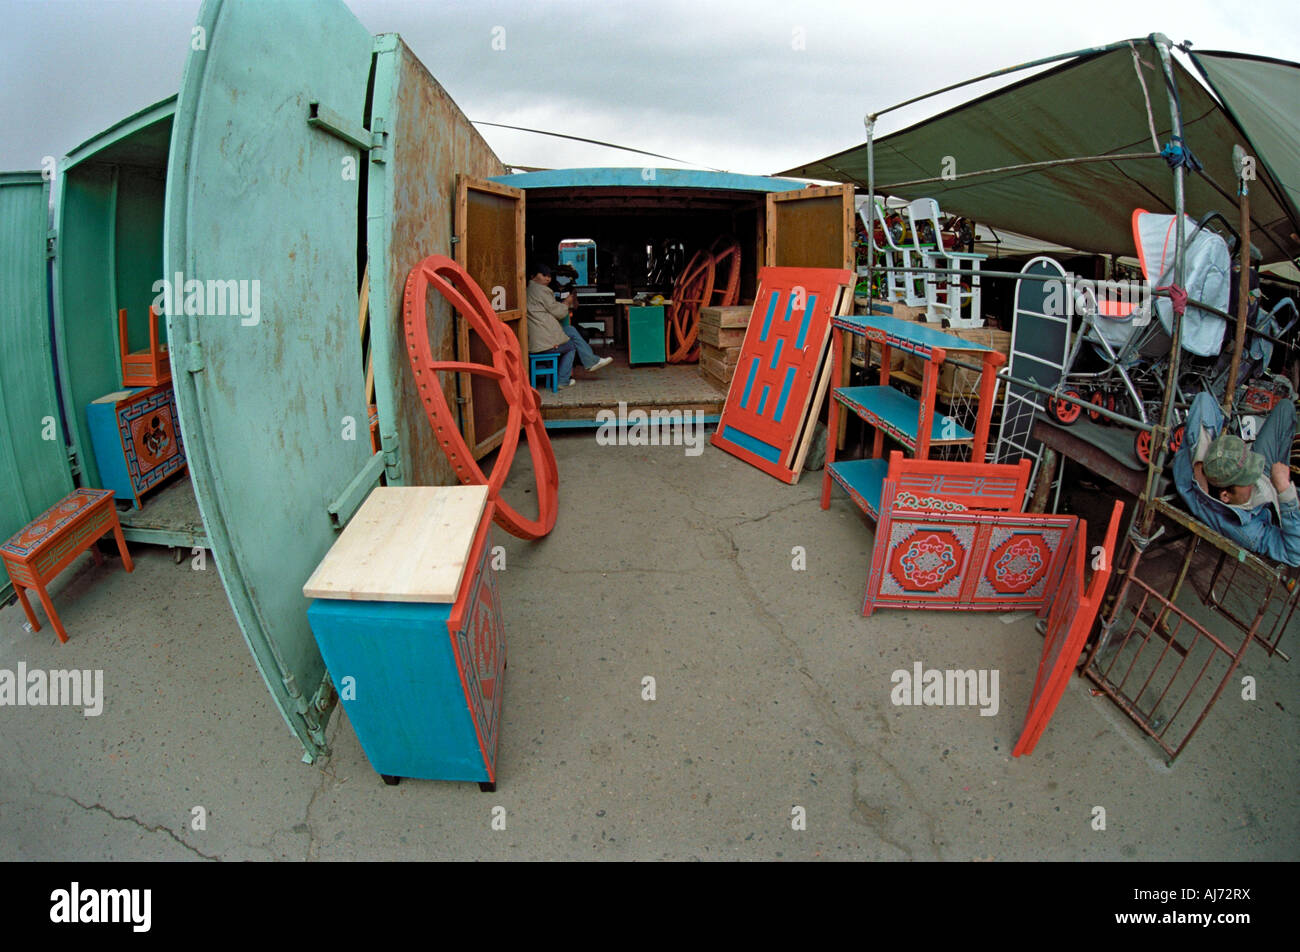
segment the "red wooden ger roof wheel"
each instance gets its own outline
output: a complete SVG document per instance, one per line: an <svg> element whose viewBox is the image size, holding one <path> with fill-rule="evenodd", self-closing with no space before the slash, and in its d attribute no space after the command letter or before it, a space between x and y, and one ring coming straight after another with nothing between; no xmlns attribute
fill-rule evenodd
<svg viewBox="0 0 1300 952"><path fill-rule="evenodd" d="M507 325L498 319L482 289L454 260L441 255L432 255L419 262L408 275L404 293L404 325L411 368L434 434L463 485L487 485L498 525L519 538L533 540L548 534L555 524L558 510L558 471L552 447L541 416L539 395L530 385L517 338ZM509 409L503 441L490 477L481 471L459 429L457 416L448 405L438 371L466 372L496 379ZM478 335L491 352L491 366L458 361L435 361L430 345L427 323L427 302L429 286L439 292ZM522 429L526 431L537 487L538 519L529 521L500 497L500 489L508 475Z"/></svg>
<svg viewBox="0 0 1300 952"><path fill-rule="evenodd" d="M668 345L667 362L672 363L689 363L699 359L698 337L700 308L706 306L733 306L738 302L740 275L740 245L730 236L719 236L708 250L701 249L692 257L675 282L668 322ZM726 280L718 281L718 269L720 265L726 269Z"/></svg>

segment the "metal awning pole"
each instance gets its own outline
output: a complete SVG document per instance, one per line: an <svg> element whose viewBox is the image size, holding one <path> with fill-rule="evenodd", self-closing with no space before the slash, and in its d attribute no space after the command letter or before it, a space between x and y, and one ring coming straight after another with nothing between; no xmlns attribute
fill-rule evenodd
<svg viewBox="0 0 1300 952"><path fill-rule="evenodd" d="M864 122L866 133L866 138L868 169L868 214L867 218L868 240L868 293L867 314L871 315L873 307L873 293L876 261L874 251L875 208L874 201L874 126L877 118L875 113L864 116ZM887 227L883 219L881 223L882 231Z"/></svg>
<svg viewBox="0 0 1300 952"><path fill-rule="evenodd" d="M1157 491L1158 477L1165 465L1181 360L1181 336L1183 316L1175 313L1173 321L1172 349L1163 401L1159 418L1160 424L1153 433L1145 491L1137 503L1141 512L1141 536L1149 537L1156 512L1151 503ZM1185 287L1185 215L1184 166L1180 163L1174 166L1175 260L1172 284L1180 288ZM1153 34L1149 39L1157 48L1165 77L1171 118L1171 138L1179 143L1183 143L1183 126L1180 106L1176 91L1176 78L1172 68L1169 39L1162 34Z"/></svg>
<svg viewBox="0 0 1300 952"><path fill-rule="evenodd" d="M1228 379L1225 385L1222 406L1225 415L1231 415L1236 393L1236 384L1246 337L1250 298L1250 238L1251 222L1249 212L1249 193L1248 182L1245 172L1245 152L1240 145L1234 145L1232 153L1234 164L1238 170L1240 214L1240 250L1237 323Z"/></svg>
<svg viewBox="0 0 1300 952"><path fill-rule="evenodd" d="M1099 54L1128 46L1131 41L1127 40L1107 45L1082 49L1039 59L1003 68L926 93L916 96L890 107L878 111L870 117L873 121L880 116L928 98L958 89L962 87L1022 70L1046 65L1064 60Z"/></svg>
<svg viewBox="0 0 1300 952"><path fill-rule="evenodd" d="M1073 165L1134 160L1148 160L1161 158L1161 152L1139 152L1070 157L1017 164L935 177L886 184L881 188L892 189L899 189L943 182L948 182L986 175L1044 169Z"/></svg>

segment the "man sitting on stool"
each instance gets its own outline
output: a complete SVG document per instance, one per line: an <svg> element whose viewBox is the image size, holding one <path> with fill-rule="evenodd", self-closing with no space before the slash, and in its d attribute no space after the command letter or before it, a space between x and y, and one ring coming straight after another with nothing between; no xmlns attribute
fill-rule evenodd
<svg viewBox="0 0 1300 952"><path fill-rule="evenodd" d="M1300 502L1290 478L1289 458L1295 431L1296 404L1290 399L1279 401L1259 429L1252 451L1240 437L1222 433L1226 418L1210 393L1198 393L1189 410L1183 443L1174 459L1174 481L1190 513L1213 530L1262 557L1293 566L1300 566Z"/></svg>
<svg viewBox="0 0 1300 952"><path fill-rule="evenodd" d="M561 320L572 314L576 305L576 294L570 294L567 303L558 302L550 288L552 278L550 268L544 264L536 264L531 268L527 294L527 311L530 354L559 354L557 386L569 386L575 383L571 375L575 353L588 372L597 372L612 362L612 357L597 358L586 341L572 324L561 324Z"/></svg>

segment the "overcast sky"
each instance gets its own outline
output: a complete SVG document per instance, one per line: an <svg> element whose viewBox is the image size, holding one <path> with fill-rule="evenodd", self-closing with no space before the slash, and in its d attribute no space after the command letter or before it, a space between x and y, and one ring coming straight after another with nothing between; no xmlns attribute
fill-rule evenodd
<svg viewBox="0 0 1300 952"><path fill-rule="evenodd" d="M1228 0L1037 2L1006 1L986 6L965 2L713 2L709 0L632 0L628 2L438 2L422 0L301 0L345 3L371 33L398 32L470 118L568 133L666 154L699 166L766 175L863 142L863 114L959 80L1040 57L1158 31L1202 49L1226 49L1300 60L1300 15L1293 0L1267 0L1239 5ZM0 0L0 170L39 168L43 155L59 156L128 114L177 92L200 0ZM484 127L482 133L505 163L552 167L646 164L651 161L626 152ZM883 118L878 132L890 132L982 91L975 87Z"/></svg>

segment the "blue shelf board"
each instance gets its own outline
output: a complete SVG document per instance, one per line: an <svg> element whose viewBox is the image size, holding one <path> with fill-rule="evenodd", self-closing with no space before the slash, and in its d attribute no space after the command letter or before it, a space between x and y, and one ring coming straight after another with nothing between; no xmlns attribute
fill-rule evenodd
<svg viewBox="0 0 1300 952"><path fill-rule="evenodd" d="M888 470L887 459L857 459L856 460L834 461L829 467L832 477L848 492L855 502L872 516L878 518L884 481Z"/></svg>
<svg viewBox="0 0 1300 952"><path fill-rule="evenodd" d="M900 436L915 449L919 428L920 404L918 400L888 386L871 385L834 389L834 397L872 425L882 424L885 429ZM973 440L974 434L944 415L934 414L931 420L930 443L959 443Z"/></svg>
<svg viewBox="0 0 1300 952"><path fill-rule="evenodd" d="M936 330L924 324L880 315L855 315L851 316L836 316L832 319L833 325L848 331L861 334L870 329L876 330L888 335L890 346L926 357L933 348L941 348L947 351L986 352L994 348Z"/></svg>

